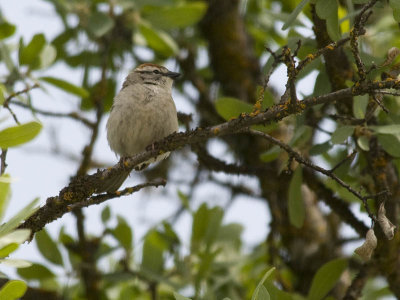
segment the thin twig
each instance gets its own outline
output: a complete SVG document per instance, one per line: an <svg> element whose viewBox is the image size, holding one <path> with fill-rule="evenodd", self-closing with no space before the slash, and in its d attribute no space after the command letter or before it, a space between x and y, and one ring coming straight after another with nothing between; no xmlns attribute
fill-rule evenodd
<svg viewBox="0 0 400 300"><path fill-rule="evenodd" d="M0 171L0 176L4 174L7 167L6 158L8 149L1 149L0 162L1 166Z"/></svg>
<svg viewBox="0 0 400 300"><path fill-rule="evenodd" d="M357 153L357 152L355 149L353 152L344 159L334 166L330 171L332 173L336 170L346 162L350 160L354 160L353 159Z"/></svg>
<svg viewBox="0 0 400 300"><path fill-rule="evenodd" d="M371 220L375 221L376 218L371 211L367 202L368 197L364 197L361 193L352 188L349 184L346 183L329 170L323 168L316 165L303 157L297 152L288 145L273 137L265 133L259 131L247 129L246 131L253 135L260 136L283 149L299 163L327 176L334 180L351 193L361 200Z"/></svg>
<svg viewBox="0 0 400 300"><path fill-rule="evenodd" d="M17 105L17 106L25 108L30 109L35 113L46 116L53 117L70 118L81 122L91 128L93 128L95 124L91 121L81 116L76 112L65 113L55 112L46 111L41 109L35 108L27 104L21 102L15 101L10 101L10 104Z"/></svg>
<svg viewBox="0 0 400 300"><path fill-rule="evenodd" d="M123 189L123 190L110 193L97 195L89 198L88 200L76 203L72 205L71 204L69 209L74 210L78 208L82 208L87 207L93 205L97 205L102 203L111 199L118 198L124 196L130 195L141 190L142 189L146 187L154 187L165 186L167 182L165 179L159 179L161 180L152 181L141 184Z"/></svg>

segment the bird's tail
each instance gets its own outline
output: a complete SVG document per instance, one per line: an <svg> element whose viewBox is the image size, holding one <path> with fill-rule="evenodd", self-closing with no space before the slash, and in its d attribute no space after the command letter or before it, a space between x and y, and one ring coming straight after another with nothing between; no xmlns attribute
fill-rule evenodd
<svg viewBox="0 0 400 300"><path fill-rule="evenodd" d="M114 192L118 190L118 189L124 182L129 175L131 171L132 170L125 170L108 178L102 182L102 186L98 188L96 192L98 193L109 192Z"/></svg>

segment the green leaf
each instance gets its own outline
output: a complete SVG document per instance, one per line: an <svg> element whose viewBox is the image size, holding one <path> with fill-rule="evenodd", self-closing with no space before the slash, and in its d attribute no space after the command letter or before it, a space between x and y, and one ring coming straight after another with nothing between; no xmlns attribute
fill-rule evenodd
<svg viewBox="0 0 400 300"><path fill-rule="evenodd" d="M221 97L216 100L215 105L217 111L220 116L227 120L238 117L241 113L251 113L253 110L253 106L250 104L242 101L235 98L227 97Z"/></svg>
<svg viewBox="0 0 400 300"><path fill-rule="evenodd" d="M25 282L18 280L10 280L1 288L0 293L0 299L11 300L13 300L21 298L25 293L27 289L27 285Z"/></svg>
<svg viewBox="0 0 400 300"><path fill-rule="evenodd" d="M302 168L299 166L294 172L291 180L289 185L288 206L289 217L291 224L300 229L303 225L305 217L305 208L301 190L302 180Z"/></svg>
<svg viewBox="0 0 400 300"><path fill-rule="evenodd" d="M20 244L15 243L11 243L5 246L0 249L0 258L2 258L6 257L11 253L18 249L19 245Z"/></svg>
<svg viewBox="0 0 400 300"><path fill-rule="evenodd" d="M0 219L1 221L3 217L5 212L8 205L10 192L10 183L9 178L10 180L10 176L9 174L5 174L1 176L0 177Z"/></svg>
<svg viewBox="0 0 400 300"><path fill-rule="evenodd" d="M42 230L36 233L35 238L37 246L40 252L43 256L45 258L49 261L57 265L63 266L63 260L60 252L56 244L51 237L44 228Z"/></svg>
<svg viewBox="0 0 400 300"><path fill-rule="evenodd" d="M46 44L46 40L44 35L42 34L35 34L29 44L25 47L22 47L20 50L19 57L19 61L21 65L29 65L34 66L38 63L39 59L39 55Z"/></svg>
<svg viewBox="0 0 400 300"><path fill-rule="evenodd" d="M397 0L389 0L389 4L392 9L400 9L400 2Z"/></svg>
<svg viewBox="0 0 400 300"><path fill-rule="evenodd" d="M300 3L294 10L290 15L289 18L282 27L282 30L285 30L289 28L296 19L305 6L310 0L302 0Z"/></svg>
<svg viewBox="0 0 400 300"><path fill-rule="evenodd" d="M72 94L76 95L80 97L85 98L89 96L89 94L87 90L81 87L77 86L62 79L57 78L53 77L40 77L39 79L48 83L65 91Z"/></svg>
<svg viewBox="0 0 400 300"><path fill-rule="evenodd" d="M190 300L192 299L179 295L178 293L174 292L173 295L174 293L175 300Z"/></svg>
<svg viewBox="0 0 400 300"><path fill-rule="evenodd" d="M383 134L378 134L378 141L385 151L392 156L396 157L400 157L400 137L395 135Z"/></svg>
<svg viewBox="0 0 400 300"><path fill-rule="evenodd" d="M164 57L168 57L173 56L177 53L179 49L177 45L173 39L166 33L162 31L154 29L149 25L142 23L139 26L139 30L146 42L146 45L160 55Z"/></svg>
<svg viewBox="0 0 400 300"><path fill-rule="evenodd" d="M370 149L369 144L369 140L366 136L362 136L357 139L357 145L364 151L369 151Z"/></svg>
<svg viewBox="0 0 400 300"><path fill-rule="evenodd" d="M127 251L132 249L132 232L130 227L126 222L121 216L118 216L118 223L116 227L111 231L113 235Z"/></svg>
<svg viewBox="0 0 400 300"><path fill-rule="evenodd" d="M2 264L15 268L26 268L31 266L33 264L30 262L25 260L19 259L2 259L4 260L0 260L1 264Z"/></svg>
<svg viewBox="0 0 400 300"><path fill-rule="evenodd" d="M111 215L111 210L109 206L105 206L101 213L101 219L103 223L107 223L110 219Z"/></svg>
<svg viewBox="0 0 400 300"><path fill-rule="evenodd" d="M393 9L393 16L396 22L400 22L400 9Z"/></svg>
<svg viewBox="0 0 400 300"><path fill-rule="evenodd" d="M199 251L201 245L208 247L212 245L216 238L218 234L221 224L223 215L223 211L220 207L208 208L204 202L195 213L193 217L192 233L191 240L191 251L194 253Z"/></svg>
<svg viewBox="0 0 400 300"><path fill-rule="evenodd" d="M10 49L7 45L0 41L0 53L1 59L5 64L9 72L11 73L15 72L16 67L11 57Z"/></svg>
<svg viewBox="0 0 400 300"><path fill-rule="evenodd" d="M369 100L369 96L367 93L366 95L356 96L354 97L353 106L353 113L354 117L360 119L364 119L367 107Z"/></svg>
<svg viewBox="0 0 400 300"><path fill-rule="evenodd" d="M331 84L329 80L329 78L326 72L324 71L320 71L317 77L314 87L313 95L316 96L318 96L326 94L330 92L331 90Z"/></svg>
<svg viewBox="0 0 400 300"><path fill-rule="evenodd" d="M276 268L270 268L265 274L262 279L258 284L252 296L251 300L259 300L270 299L269 293L268 292L264 286L264 283L266 280L272 273L275 269Z"/></svg>
<svg viewBox="0 0 400 300"><path fill-rule="evenodd" d="M14 229L24 220L31 216L39 208L37 205L39 201L39 198L36 198L30 203L21 210L13 217L7 222L1 225L0 226L0 237L1 237L12 231Z"/></svg>
<svg viewBox="0 0 400 300"><path fill-rule="evenodd" d="M0 132L0 148L6 148L15 147L30 141L38 135L42 128L41 123L34 121L27 123L7 128L1 131Z"/></svg>
<svg viewBox="0 0 400 300"><path fill-rule="evenodd" d="M99 37L103 36L104 35L110 31L114 26L114 20L108 15L104 13L100 12L95 12L90 15L88 23L88 29L94 36Z"/></svg>
<svg viewBox="0 0 400 300"><path fill-rule="evenodd" d="M264 162L269 162L274 160L278 157L282 150L281 149L279 146L273 146L272 148L265 152L260 155L260 159Z"/></svg>
<svg viewBox="0 0 400 300"><path fill-rule="evenodd" d="M340 127L338 127L333 133L331 137L331 142L334 144L340 144L346 141L348 137L349 137L353 134L355 126L342 126Z"/></svg>
<svg viewBox="0 0 400 300"><path fill-rule="evenodd" d="M332 147L330 141L325 142L320 144L313 145L309 152L310 155L312 156L319 155L325 153L331 149Z"/></svg>
<svg viewBox="0 0 400 300"><path fill-rule="evenodd" d="M340 30L339 26L338 17L337 13L333 15L326 19L327 31L330 37L333 41L335 41L339 40L341 36L340 34Z"/></svg>
<svg viewBox="0 0 400 300"><path fill-rule="evenodd" d="M323 299L326 295L335 285L339 279L344 270L346 269L348 264L346 259L339 258L341 259L336 259L328 262L323 265L317 272L314 276L312 282L309 292L308 296L308 300L318 300Z"/></svg>
<svg viewBox="0 0 400 300"><path fill-rule="evenodd" d="M337 0L318 0L315 6L317 15L322 19L326 19L330 17L331 15L336 14L337 16L338 12L338 7Z"/></svg>
<svg viewBox="0 0 400 300"><path fill-rule="evenodd" d="M391 125L373 126L368 127L372 129L377 133L382 134L384 134L396 135L400 134L400 124L391 124Z"/></svg>
<svg viewBox="0 0 400 300"><path fill-rule="evenodd" d="M16 26L7 22L4 22L0 24L0 40L7 38L11 36L15 33L16 29Z"/></svg>
<svg viewBox="0 0 400 300"><path fill-rule="evenodd" d="M174 6L162 6L164 7L147 5L142 8L141 12L141 16L154 26L164 30L167 30L177 28L185 28L193 25L197 23L203 17L205 13L207 8L207 3L200 1L194 1L189 3L180 3Z"/></svg>
<svg viewBox="0 0 400 300"><path fill-rule="evenodd" d="M300 298L298 299L294 297L292 297L292 294L281 290L276 287L272 282L272 281L267 280L264 284L270 296L271 300L296 300L294 299L300 300L300 299L304 300L304 298Z"/></svg>
<svg viewBox="0 0 400 300"><path fill-rule="evenodd" d="M39 68L42 69L46 68L52 65L56 58L57 54L56 48L52 45L51 44L47 44L40 53L39 57L40 61L40 63Z"/></svg>
<svg viewBox="0 0 400 300"><path fill-rule="evenodd" d="M150 272L158 275L162 273L164 266L164 252L167 248L167 245L160 235L155 229L149 231L149 232L145 237L143 247L142 261L141 268L146 272Z"/></svg>
<svg viewBox="0 0 400 300"><path fill-rule="evenodd" d="M17 270L17 273L23 278L29 280L41 280L53 278L55 277L55 274L51 272L48 268L42 265L34 263L32 266L25 268L21 268Z"/></svg>
<svg viewBox="0 0 400 300"><path fill-rule="evenodd" d="M0 247L1 249L6 246L10 244L14 243L18 245L23 243L29 238L31 231L28 229L18 229L16 230L11 232L1 237L0 238Z"/></svg>

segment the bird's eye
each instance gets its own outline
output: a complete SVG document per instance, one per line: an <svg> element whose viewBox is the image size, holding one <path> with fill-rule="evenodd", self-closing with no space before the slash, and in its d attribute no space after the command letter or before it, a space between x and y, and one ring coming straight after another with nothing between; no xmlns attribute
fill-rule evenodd
<svg viewBox="0 0 400 300"><path fill-rule="evenodd" d="M160 74L160 71L158 70L154 70L153 73L158 74Z"/></svg>

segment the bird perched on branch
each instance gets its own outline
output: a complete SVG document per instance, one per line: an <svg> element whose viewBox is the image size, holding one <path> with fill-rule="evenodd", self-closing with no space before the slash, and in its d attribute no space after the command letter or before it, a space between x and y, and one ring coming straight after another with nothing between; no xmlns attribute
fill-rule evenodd
<svg viewBox="0 0 400 300"><path fill-rule="evenodd" d="M107 138L111 149L116 153L122 157L129 157L144 151L147 146L177 131L178 129L177 111L172 96L172 88L173 82L180 74L175 72L171 72L165 67L150 63L146 63L139 66L129 73L124 82L122 88L119 93L115 96L114 101L107 124ZM102 191L112 192L117 190L129 175L130 171L128 170L105 181ZM150 163L164 159L169 156L169 152L157 157L138 166L137 169L143 169Z"/></svg>

